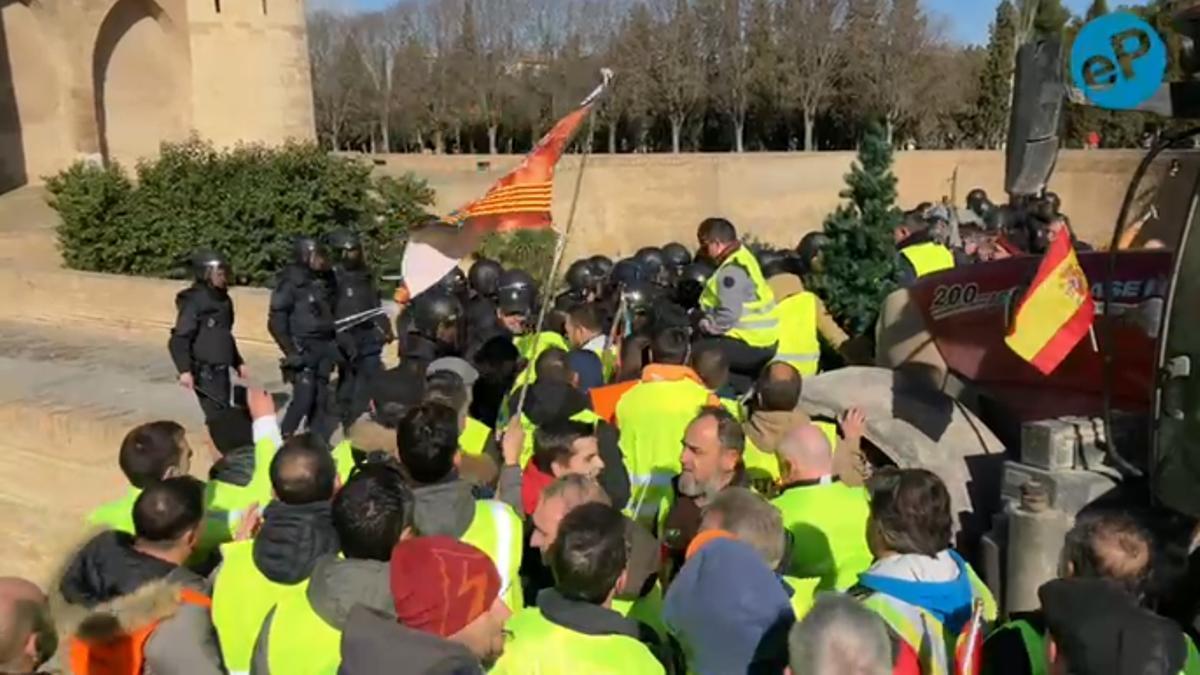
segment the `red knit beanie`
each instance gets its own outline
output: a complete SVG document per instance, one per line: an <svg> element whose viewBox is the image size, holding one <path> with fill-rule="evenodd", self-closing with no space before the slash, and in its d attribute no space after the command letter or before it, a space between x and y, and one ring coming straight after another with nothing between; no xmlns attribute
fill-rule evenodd
<svg viewBox="0 0 1200 675"><path fill-rule="evenodd" d="M390 584L398 621L409 628L445 637L454 635L488 611L500 593L501 580L494 564L486 554L473 546L446 536L417 537L398 544L393 550L390 563Z"/></svg>

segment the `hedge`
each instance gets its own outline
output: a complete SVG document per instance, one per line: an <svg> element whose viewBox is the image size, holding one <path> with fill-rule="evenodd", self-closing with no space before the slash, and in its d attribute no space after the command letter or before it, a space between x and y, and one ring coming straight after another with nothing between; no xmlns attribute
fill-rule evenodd
<svg viewBox="0 0 1200 675"><path fill-rule="evenodd" d="M214 248L229 257L239 284L266 285L290 259L292 241L299 234L320 235L343 226L357 230L363 237L368 256L379 268L396 264L409 226L427 218L426 208L433 203L434 192L422 181L409 174L398 178L373 176L370 164L327 154L314 145L295 143L273 148L249 144L222 151L194 138L180 144L164 144L159 158L137 163L134 180L117 164L101 167L80 162L47 180L50 205L59 212L58 243L68 268L110 273L176 278L188 275L186 262L196 248Z"/></svg>

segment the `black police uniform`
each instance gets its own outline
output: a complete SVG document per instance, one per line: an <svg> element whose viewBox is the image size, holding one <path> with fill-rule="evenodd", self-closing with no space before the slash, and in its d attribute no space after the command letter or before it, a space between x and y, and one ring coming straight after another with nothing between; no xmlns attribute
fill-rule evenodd
<svg viewBox="0 0 1200 675"><path fill-rule="evenodd" d="M375 375L383 370L382 353L385 345L393 339L390 321L385 314L366 320L354 320L346 322L349 326L337 333L337 341L343 357L339 363L337 394L338 409L346 429L369 409L369 385ZM366 268L353 269L340 265L335 268L336 281L335 318L340 323L351 317L380 308L381 304L370 270Z"/></svg>
<svg viewBox="0 0 1200 675"><path fill-rule="evenodd" d="M189 372L193 375L195 392L207 421L231 405L232 394L230 368L239 369L244 363L232 331L235 317L233 303L226 290L214 288L205 282L198 282L176 295L177 319L168 343L170 355L179 373Z"/></svg>
<svg viewBox="0 0 1200 675"><path fill-rule="evenodd" d="M281 425L283 436L293 435L303 419L307 419L308 429L328 440L336 424L331 411L329 385L331 374L340 357L336 342L333 308L335 291L332 275L315 272L304 266L293 264L284 269L272 294L268 330L285 355L283 366L285 378L293 383L293 396Z"/></svg>

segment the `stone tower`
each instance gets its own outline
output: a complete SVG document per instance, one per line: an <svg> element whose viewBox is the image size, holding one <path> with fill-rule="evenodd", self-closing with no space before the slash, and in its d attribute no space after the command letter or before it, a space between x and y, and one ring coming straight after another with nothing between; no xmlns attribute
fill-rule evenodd
<svg viewBox="0 0 1200 675"><path fill-rule="evenodd" d="M81 158L112 160L131 166L137 159L155 154L161 141L185 139L192 132L219 145L250 142L278 143L290 138L312 140L314 126L303 0L0 0L0 191L32 182Z"/></svg>

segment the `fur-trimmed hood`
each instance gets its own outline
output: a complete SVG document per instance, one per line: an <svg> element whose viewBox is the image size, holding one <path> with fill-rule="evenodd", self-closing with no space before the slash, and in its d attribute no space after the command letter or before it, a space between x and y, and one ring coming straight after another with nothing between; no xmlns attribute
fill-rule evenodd
<svg viewBox="0 0 1200 675"><path fill-rule="evenodd" d="M105 642L120 636L129 634L151 623L165 620L175 615L182 604L181 595L185 584L162 579L150 582L133 592L80 613L73 629L68 633L88 642Z"/></svg>

